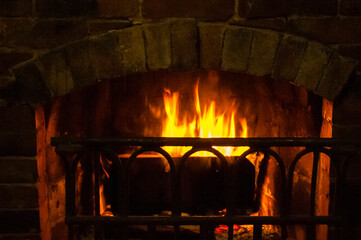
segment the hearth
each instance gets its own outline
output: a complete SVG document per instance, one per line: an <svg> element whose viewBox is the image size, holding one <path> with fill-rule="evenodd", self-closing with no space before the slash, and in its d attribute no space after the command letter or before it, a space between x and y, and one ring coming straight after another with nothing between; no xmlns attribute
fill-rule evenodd
<svg viewBox="0 0 361 240"><path fill-rule="evenodd" d="M173 19L154 23L144 24L93 36L58 48L16 67L14 71L20 92L26 101L35 108L38 134L39 191L41 219L45 238L68 238L66 221L69 225L69 232L79 238L90 236L98 238L133 238L131 225L147 225L149 229L140 235L156 239L158 225L172 226L170 236L184 236L184 225L199 225L194 237L208 239L235 235L244 232L254 232L254 239L260 239L267 228L273 237L301 239L330 236L337 230L341 219L337 211L329 211L329 206L338 208L339 189L333 190L340 182L338 161L330 158L350 146L357 147L357 142L332 139L332 101L341 91L356 64L353 60L344 57L331 48L298 36L266 30L235 26L222 23L205 23L190 19ZM220 76L219 84L210 91L200 94L200 102L216 93L220 93L224 105L232 105L234 99L236 111L245 115L236 117L236 135L212 136L207 141L199 135L171 138L163 135L159 119L166 112L155 107L164 101L163 95L173 98L178 91L180 99L195 105L191 97L196 83L209 87L215 82L208 76ZM208 179L196 188L182 183L183 176L177 170L186 157L172 155L169 151L160 148L179 144L213 151L217 157L208 157L204 164L199 156L191 156L191 160L200 164L198 171L202 172L205 164L206 174L194 174L199 180ZM128 172L129 156L140 149L149 149L169 153L168 160L159 156L140 156L134 163L138 169L125 178L122 173ZM232 158L213 148L224 143L228 147L236 146L250 148L257 161L241 153ZM137 179L137 172L148 182L148 175L154 167L159 179L165 178L165 184L149 188L143 183L134 183L132 179ZM232 174L225 174L232 166L237 166L242 162L248 174L241 174L236 167ZM228 178L235 178L234 173L242 181L249 182L244 186L230 183ZM242 118L247 120L247 136L240 135L245 129ZM152 162L151 167L141 168L145 161ZM192 170L187 159L183 170ZM210 195L218 198L202 204ZM192 122L188 114L181 113L188 122ZM210 179L214 182L215 188L206 184ZM116 229L114 233L107 235L109 228ZM160 198L153 198L163 192L168 192ZM52 138L57 150L50 145ZM294 169L297 158L302 158ZM181 93L186 89L191 89L189 93ZM319 226L315 227L315 223L331 227ZM251 229L242 225L254 225ZM145 198L137 193L146 193ZM314 139L321 136L328 139Z"/></svg>
<svg viewBox="0 0 361 240"><path fill-rule="evenodd" d="M296 228L300 223L297 216L307 214L309 220L317 214L328 215L328 201L329 189L328 182L330 149L325 149L334 143L329 139L321 140L313 139L321 133L321 98L286 82L221 71L200 71L183 72L158 71L107 80L100 80L98 84L74 92L54 100L44 111L47 121L47 135L60 137L52 138L52 143L56 148L56 153L64 158L52 171L61 178L59 171L65 164L66 180L62 191L66 191L66 221L69 225L69 235L81 238L90 234L97 239L128 238L145 238L149 235L162 236L164 231L154 231L157 225L174 226L165 231L167 236L188 238L190 233L193 238L213 239L226 236L230 239L242 237L243 225L254 224L246 231L257 239L269 235L280 239L305 234L310 240L325 232L327 228L306 227ZM214 122L208 129L214 131L221 121L221 129L234 129L213 137L200 135L206 128L201 124L209 114L214 118L205 122ZM44 150L48 158L58 159L52 149ZM328 224L329 219L320 219L313 223ZM139 225L148 225L148 231L139 231ZM285 224L286 219L294 217L292 226ZM324 186L316 185L316 179L322 179ZM183 229L182 225L190 225L193 230ZM167 128L176 128L176 132L166 132ZM184 135L178 135L189 132L193 127L195 131ZM235 154L229 153L226 149L232 149ZM179 146L189 146L180 151ZM96 224L86 226L82 222ZM178 130L185 125L187 130ZM209 157L204 151L212 152ZM258 222L265 217L266 222ZM284 138L294 136L303 138Z"/></svg>

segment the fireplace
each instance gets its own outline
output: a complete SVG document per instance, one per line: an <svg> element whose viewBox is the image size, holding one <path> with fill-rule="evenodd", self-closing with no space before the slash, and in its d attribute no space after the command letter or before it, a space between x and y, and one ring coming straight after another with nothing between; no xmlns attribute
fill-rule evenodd
<svg viewBox="0 0 361 240"><path fill-rule="evenodd" d="M330 224L336 228L341 221L339 215L316 218L312 215L328 215L328 205L329 195L334 195L329 186L329 147L357 145L357 141L319 140L311 139L319 137L331 137L332 102L346 83L356 63L324 45L299 37L272 31L217 23L199 23L193 19L184 19L145 24L94 36L61 47L23 64L14 69L22 96L35 108L38 133L38 151L39 173L43 180L40 184L41 214L49 229L45 233L57 238L67 237L66 218L72 234L75 227L94 224L95 238L102 237L100 229L109 225L118 225L119 231L114 235L125 238L124 225L148 225L149 231L144 236L155 234L155 225L172 225L174 234L183 233L179 225L196 225L201 226L197 236L207 240L215 236L214 225L231 227L249 224L253 225L254 239L262 239L262 225L277 225L280 239L290 236L300 239L296 234L305 232L310 240L317 234L326 234L333 229L312 227L311 223ZM97 189L77 192L71 186L71 174L65 174L66 164L74 160L72 156L85 148L111 146L110 159L124 153L125 146L158 148L165 145L184 145L208 149L216 145L237 146L249 146L257 152L272 158L267 168L277 172L277 178L271 180L259 170L253 173L259 176L244 192L257 185L273 185L270 196L262 188L251 202L252 208L247 205L237 209L227 205L226 197L205 210L194 211L192 202L187 210L188 217L179 217L182 208L173 210L171 216L158 216L131 218L116 208L116 204L112 204L114 216L101 216L100 206L89 202L100 202ZM153 135L144 135L143 119L128 119L129 111L134 111L133 106L142 109L139 113L145 113L144 102L129 102L132 96L143 93L142 86L147 86L155 95L149 98L153 101L163 101L159 98L167 83L177 85L184 81L194 86L198 78L205 79L203 85L210 85L208 75L219 75L222 87L228 80L232 87L221 91L223 96L235 98L246 104L240 105L246 113L256 109L269 114L245 114L249 120L251 139L220 140L212 139L211 143L198 138L195 142L178 139L142 139ZM291 162L302 147L316 150L314 167L308 163L299 170L294 171ZM309 191L312 199L306 217L292 216L304 213L308 200L292 207L292 213L286 202L290 197L286 194L290 187L301 190L293 198L303 199L305 192ZM249 218L249 214L258 212L260 197L274 198L276 216L266 211L262 218ZM79 213L90 214L87 219L75 216L71 204L79 194L88 197L88 205L82 205ZM226 217L213 215L223 206L227 206ZM81 178L93 180L93 172L83 171ZM298 185L286 185L286 171L289 179L298 179ZM91 228L86 227L74 234L90 234ZM285 119L296 114L297 124ZM323 181L325 185L315 186L315 179ZM217 160L210 160L216 169L220 166ZM234 232L230 230L225 231L231 239ZM49 144L52 137L57 150ZM242 94L230 95L229 89ZM276 137L276 139L257 139L263 137ZM311 226L298 229L299 224ZM308 139L294 139L294 137L305 137ZM320 170L313 174L311 168ZM156 80L165 84L155 85ZM256 105L256 99L264 101ZM67 156L65 161L58 156ZM144 214L149 208L137 214ZM331 197L331 205L336 200ZM118 199L110 197L107 201ZM90 159L99 159L91 155ZM243 215L236 215L237 210ZM202 214L198 219L195 214Z"/></svg>

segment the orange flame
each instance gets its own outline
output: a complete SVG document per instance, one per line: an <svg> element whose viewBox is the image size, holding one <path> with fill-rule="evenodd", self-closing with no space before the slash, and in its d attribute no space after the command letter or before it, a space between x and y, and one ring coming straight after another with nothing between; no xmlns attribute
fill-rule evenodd
<svg viewBox="0 0 361 240"><path fill-rule="evenodd" d="M194 104L195 116L189 117L190 113L182 114L179 111L180 107L179 102L179 92L172 92L168 89L164 89L163 98L166 117L163 121L162 137L189 137L212 138L231 137L229 138L240 137L247 137L247 122L245 118L236 119L237 107L234 100L229 104L225 104L226 106L222 113L217 114L217 109L216 102L212 100L209 104L202 107L199 96L199 82L197 82L194 91ZM226 156L233 156L240 155L249 148L246 147L213 147ZM174 156L179 156L184 154L190 148L182 147L166 147L164 149ZM199 152L194 155L201 156L213 156L213 154L208 152ZM237 132L236 129L236 125L237 119L242 129ZM190 121L186 119L188 119L193 119Z"/></svg>

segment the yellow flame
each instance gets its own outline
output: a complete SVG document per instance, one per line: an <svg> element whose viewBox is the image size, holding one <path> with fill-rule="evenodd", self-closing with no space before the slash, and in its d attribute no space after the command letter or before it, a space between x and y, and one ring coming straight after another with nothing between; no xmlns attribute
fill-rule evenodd
<svg viewBox="0 0 361 240"><path fill-rule="evenodd" d="M166 117L163 121L162 137L197 137L204 138L247 137L247 122L245 118L239 118L238 121L242 129L236 132L236 116L237 108L234 101L229 104L226 104L226 107L221 114L217 114L217 107L215 101L210 101L209 104L202 107L199 96L199 83L198 81L194 89L194 100L195 116L189 118L188 114L180 113L179 98L179 92L172 92L168 89L164 89L163 98ZM232 147L213 147L226 156L231 156L240 155L249 148L247 147L240 147L236 148ZM180 156L190 149L186 147L165 147L164 149L174 156ZM201 156L213 156L213 154L208 152L199 152L194 155ZM186 119L192 119L190 121Z"/></svg>

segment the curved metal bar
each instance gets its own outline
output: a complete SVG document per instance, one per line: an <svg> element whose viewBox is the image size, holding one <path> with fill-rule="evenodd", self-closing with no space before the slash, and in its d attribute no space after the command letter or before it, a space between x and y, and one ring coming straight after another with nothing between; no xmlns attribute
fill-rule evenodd
<svg viewBox="0 0 361 240"><path fill-rule="evenodd" d="M283 204L286 200L286 173L285 166L282 160L278 154L276 152L269 148L251 148L246 151L240 156L237 159L234 165L232 177L233 177L233 180L238 178L238 171L236 170L240 167L238 167L241 162L241 161L245 160L248 155L252 153L259 152L267 153L268 155L273 156L276 161L281 173L281 179L282 195L281 204ZM237 191L236 190L239 185L239 183L237 182L231 181L234 182L233 188L234 186L233 191ZM281 216L282 215L286 214L281 212ZM266 155L265 158L267 158Z"/></svg>
<svg viewBox="0 0 361 240"><path fill-rule="evenodd" d="M283 161L281 158L274 150L270 149L269 148L269 152L271 156L273 156L276 161L281 172L281 187L282 191L281 196L281 201L280 205L283 206L286 202L286 185L286 169ZM286 215L285 208L281 208L281 213L280 211L281 216Z"/></svg>
<svg viewBox="0 0 361 240"><path fill-rule="evenodd" d="M245 160L249 161L248 160L246 157L250 154L258 151L258 149L255 149L251 148L247 150L241 155L237 158L234 164L232 172L231 179L232 192L235 193L236 193L240 186L240 183L237 181L235 180L239 179L239 171L238 171L240 163ZM228 211L230 215L234 215L235 213L236 203L235 194L232 194L231 198L231 202L229 208L227 209L227 213Z"/></svg>
<svg viewBox="0 0 361 240"><path fill-rule="evenodd" d="M85 151L81 151L83 152L78 153L72 163L69 163L68 158L63 154L58 153L58 154L64 162L66 174L66 212L68 216L74 216L76 215L75 206L75 193L76 189L75 182L75 174L77 166L82 157L85 155Z"/></svg>
<svg viewBox="0 0 361 240"><path fill-rule="evenodd" d="M193 154L200 151L206 151L212 153L221 160L221 172L223 172L224 176L225 183L226 201L226 207L228 208L230 204L231 194L230 190L231 190L228 185L229 185L230 180L228 172L228 163L224 155L217 150L211 147L202 147L196 148L194 147L191 149L182 156L178 165L177 170L177 189L179 190L177 194L177 204L180 205L181 194L180 190L181 180L181 174L186 160Z"/></svg>
<svg viewBox="0 0 361 240"><path fill-rule="evenodd" d="M273 156L276 161L281 172L281 188L282 190L281 195L281 199L280 206L285 206L287 197L287 190L286 173L286 169L283 161L281 158L274 150L270 149L269 148L269 152L271 156ZM286 239L287 237L287 228L285 224L281 224L281 237L282 239ZM281 207L280 209L280 213L281 217L285 216L287 214L286 209L286 207Z"/></svg>
<svg viewBox="0 0 361 240"><path fill-rule="evenodd" d="M171 197L173 206L172 207L172 212L173 214L178 211L178 207L176 203L176 194L177 190L176 181L176 169L175 164L171 156L163 149L159 147L142 147L136 151L130 156L126 165L125 169L127 172L126 180L125 185L127 193L126 202L126 208L128 208L128 204L127 200L129 199L129 191L128 187L130 175L130 168L132 163L137 157L139 155L145 152L157 152L163 156L164 157L165 157L170 167L171 181L171 190L172 188Z"/></svg>
<svg viewBox="0 0 361 240"><path fill-rule="evenodd" d="M104 154L105 157L114 164L117 173L117 182L119 190L118 192L117 190L118 198L119 209L116 209L116 213L121 215L125 215L126 211L124 201L126 195L124 191L125 187L126 174L125 173L123 164L115 152L108 148L100 148L100 153Z"/></svg>
<svg viewBox="0 0 361 240"><path fill-rule="evenodd" d="M286 213L289 214L291 213L291 207L293 180L294 172L296 165L301 158L307 154L317 152L318 154L323 153L327 155L330 159L330 161L336 164L336 161L331 158L331 151L330 149L322 148L316 148L312 149L310 148L306 148L297 154L291 164L288 171L288 177L287 196L286 209ZM336 176L337 179L339 179L339 176ZM339 175L338 173L335 175Z"/></svg>

